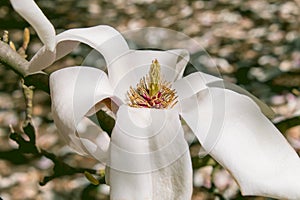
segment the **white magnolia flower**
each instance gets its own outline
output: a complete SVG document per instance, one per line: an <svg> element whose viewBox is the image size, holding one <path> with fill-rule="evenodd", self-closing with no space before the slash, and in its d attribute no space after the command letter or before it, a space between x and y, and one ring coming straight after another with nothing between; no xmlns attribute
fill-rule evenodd
<svg viewBox="0 0 300 200"><path fill-rule="evenodd" d="M175 72L182 71L184 65L179 65L175 62L183 51L177 50L161 52L157 51L137 51L129 50L114 62L107 59L109 76L97 69L88 67L72 67L56 71L51 76L50 81L53 115L59 130L73 145L76 149L93 156L100 161L107 161L110 168L107 179L111 187L111 199L190 199L192 191L192 171L190 157L187 144L184 138L179 115L183 118L190 127L205 149L223 166L232 174L238 183L244 195L257 195L281 198L299 199L299 170L300 164L298 156L278 130L274 126L261 112L258 106L247 96L225 89L213 86L219 79L197 72L183 78ZM128 105L126 91L148 73L152 58L156 58L161 61L162 73L166 80L173 83L173 87L178 95L178 102L174 108L134 108ZM83 131L75 128L87 120L86 115L96 104L109 97L115 101L118 107L116 122L110 141L107 135L99 128L87 128ZM218 137L212 136L217 133Z"/></svg>
<svg viewBox="0 0 300 200"><path fill-rule="evenodd" d="M298 156L282 135L265 116L273 113L262 102L237 86L230 85L215 77L199 72L183 77L182 75L189 57L185 50L153 51L131 50L121 35L114 29L108 26L96 26L96 27L68 30L52 38L56 43L54 52L47 44L32 58L29 71L33 72L41 70L50 65L56 60L67 54L81 42L88 44L103 55L107 63L108 75L101 70L89 67L78 66L62 69L55 72L50 76L50 81L52 104L52 112L56 126L61 134L75 150L85 155L91 155L100 161L107 164L106 178L111 187L111 199L115 200L152 199L190 199L192 192L192 169L188 146L184 138L180 118L184 119L204 148L210 155L232 174L244 195L254 195L293 199L300 199L300 161ZM99 102L109 98L116 106L116 123L110 138L102 129L86 117L99 109ZM50 36L51 29L47 23L42 24L43 17L35 28L43 39L43 34ZM10 0L15 6L22 1ZM28 15L26 19L31 23L32 14ZM20 14L24 11L19 9ZM223 84L227 89L222 88Z"/></svg>

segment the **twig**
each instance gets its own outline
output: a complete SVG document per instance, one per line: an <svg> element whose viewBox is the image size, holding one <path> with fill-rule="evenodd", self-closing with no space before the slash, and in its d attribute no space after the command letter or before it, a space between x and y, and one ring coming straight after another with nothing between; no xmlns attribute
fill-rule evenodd
<svg viewBox="0 0 300 200"><path fill-rule="evenodd" d="M31 121L32 117L32 109L33 103L32 105L33 96L33 92L34 86L27 86L24 84L24 80L22 80L22 85L23 93L25 98L26 106L26 118L25 123L27 123Z"/></svg>
<svg viewBox="0 0 300 200"><path fill-rule="evenodd" d="M72 167L64 162L58 157L54 154L47 151L43 149L39 149L36 147L35 138L35 132L33 127L30 122L29 122L26 127L22 128L24 129L24 133L29 137L29 140L24 139L24 138L21 133L16 133L11 127L11 131L10 138L14 141L19 145L18 150L20 154L20 156L24 154L30 154L34 156L35 157L39 157L43 156L51 160L54 164L53 170L53 174L49 176L44 177L44 178L40 183L40 185L45 185L50 181L56 178L69 175L73 175L79 173L86 173L86 172L100 176L100 180L99 181L100 183L104 183L104 175L100 172L97 170L85 168Z"/></svg>
<svg viewBox="0 0 300 200"><path fill-rule="evenodd" d="M48 93L50 92L48 83L49 77L48 75L42 72L36 73L37 74L28 75L27 71L29 64L30 63L26 60L14 50L6 43L2 41L0 41L0 63L5 66L9 67L11 69L16 73L23 78L24 78L24 81L25 85L29 86L33 86L38 89L42 90Z"/></svg>
<svg viewBox="0 0 300 200"><path fill-rule="evenodd" d="M67 164L60 160L57 156L52 153L50 153L45 150L41 149L40 154L51 160L54 164L53 173L51 176L46 176L40 183L42 186L47 184L47 183L55 178L56 178L69 175L73 175L78 173L82 173L89 172L89 173L99 175L98 171L93 169L81 168L75 168Z"/></svg>
<svg viewBox="0 0 300 200"><path fill-rule="evenodd" d="M27 74L27 70L29 66L29 62L22 57L7 44L4 42L0 41L0 63L1 63L6 66L7 66L17 73L19 75L24 78Z"/></svg>

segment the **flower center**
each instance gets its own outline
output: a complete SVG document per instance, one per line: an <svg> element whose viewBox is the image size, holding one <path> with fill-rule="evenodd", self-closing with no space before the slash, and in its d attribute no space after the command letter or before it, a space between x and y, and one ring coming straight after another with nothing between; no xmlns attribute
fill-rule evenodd
<svg viewBox="0 0 300 200"><path fill-rule="evenodd" d="M176 91L173 89L171 89L171 83L166 81L162 80L161 75L161 70L159 62L155 59L152 63L150 67L149 74L142 78L135 88L131 87L127 94L129 99L129 106L133 107L142 108L154 108L158 109L171 108L177 103L176 99L177 99Z"/></svg>

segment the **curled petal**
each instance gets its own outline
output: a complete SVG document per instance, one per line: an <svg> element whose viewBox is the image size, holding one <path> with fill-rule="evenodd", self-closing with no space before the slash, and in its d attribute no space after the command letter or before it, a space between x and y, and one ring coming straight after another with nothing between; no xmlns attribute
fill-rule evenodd
<svg viewBox="0 0 300 200"><path fill-rule="evenodd" d="M65 138L69 145L82 154L89 154L101 161L105 162L107 156L106 154L110 140L107 134L98 126L85 117L86 114L94 109L94 105L104 99L112 96L112 92L106 74L100 70L88 67L70 67L54 72L50 77L50 83L52 103L52 112L54 121L61 135Z"/></svg>
<svg viewBox="0 0 300 200"><path fill-rule="evenodd" d="M170 77L173 83L176 80L181 79L183 76L184 71L189 60L190 60L190 56L188 51L184 49L173 49L175 50L170 50L167 52L177 55L177 59L175 65L172 67L174 67L174 71L175 73L172 78ZM169 76L168 74L167 76Z"/></svg>
<svg viewBox="0 0 300 200"><path fill-rule="evenodd" d="M265 115L269 118L273 118L275 114L273 110L263 102L253 95L244 89L236 85L223 80L223 79L207 74L200 72L196 72L176 81L173 86L176 90L178 94L179 99L182 99L187 98L192 96L198 92L208 87L214 88L223 88L228 89L247 96L251 98L260 108L264 115Z"/></svg>
<svg viewBox="0 0 300 200"><path fill-rule="evenodd" d="M221 80L213 82L207 84L209 87L213 87L224 88L237 92L237 93L245 95L249 97L259 106L262 113L269 118L273 118L275 116L275 112L266 104L256 97L250 93L246 90L242 88L237 85Z"/></svg>
<svg viewBox="0 0 300 200"><path fill-rule="evenodd" d="M203 76L201 75L205 73L197 72L195 73L193 73L181 79L179 79L173 83L173 88L175 89L178 96L179 100L183 100L184 99L189 98L197 93L202 90L206 89L207 87L207 83L209 83L211 79L208 79L209 78L214 76L208 76L208 78L206 76Z"/></svg>
<svg viewBox="0 0 300 200"><path fill-rule="evenodd" d="M53 52L55 48L55 30L53 26L33 0L10 0L11 3L15 11L19 13L23 18L31 24L37 33L42 42L45 44L47 50Z"/></svg>
<svg viewBox="0 0 300 200"><path fill-rule="evenodd" d="M210 88L201 91L189 99L185 99L181 102L182 110L182 116L198 138L206 151L212 156L232 174L241 188L243 195L252 195L265 196L277 198L296 199L300 199L300 194L299 190L300 186L300 160L298 156L279 131L275 127L261 112L258 106L248 97L226 89L214 88ZM189 104L191 99L198 100L197 104Z"/></svg>
<svg viewBox="0 0 300 200"><path fill-rule="evenodd" d="M183 132L177 110L137 109L124 105L119 108L116 124L112 134L110 146L109 176L108 181L111 186L111 199L116 200L149 199L190 199L192 192L192 170L188 146L184 139Z"/></svg>
<svg viewBox="0 0 300 200"><path fill-rule="evenodd" d="M100 25L96 27L72 29L68 30L61 33L56 36L56 52L52 52L48 50L44 47L39 50L35 56L31 59L29 68L29 72L32 73L39 71L47 67L57 60L61 58L71 52L80 42L88 45L96 50L101 53L104 57L107 63L108 63L115 59L122 54L128 50L128 46L125 40L118 31L111 27L106 25Z"/></svg>
<svg viewBox="0 0 300 200"><path fill-rule="evenodd" d="M165 81L173 82L182 76L185 66L189 59L189 55L187 51L183 49L173 49L175 50L163 51L157 51L135 50L131 50L116 59L108 65L108 70L109 78L111 82L112 86L115 90L115 94L120 96L121 99L126 99L126 93L131 86L135 86L140 80L140 79L148 74L151 64L154 59L157 59L161 66L161 72Z"/></svg>
<svg viewBox="0 0 300 200"><path fill-rule="evenodd" d="M69 138L65 137L67 136L65 135L62 137L66 138L67 143L69 140L69 145L75 150L82 155L89 155L93 157L99 161L103 163L107 163L108 154L107 150L108 150L110 139L107 133L102 130L99 126L87 118L83 118L77 126L76 129L76 134L68 134ZM65 134L66 134L67 133L63 133L62 129L65 129L64 125L57 125L58 129L59 129L61 134ZM56 118L55 121L57 121Z"/></svg>

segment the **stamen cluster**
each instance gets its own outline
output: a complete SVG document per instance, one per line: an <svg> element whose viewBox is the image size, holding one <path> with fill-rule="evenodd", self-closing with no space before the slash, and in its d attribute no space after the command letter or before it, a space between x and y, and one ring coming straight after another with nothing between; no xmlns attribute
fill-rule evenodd
<svg viewBox="0 0 300 200"><path fill-rule="evenodd" d="M143 77L137 85L136 88L130 87L130 90L128 92L128 96L130 101L128 105L132 107L143 108L154 108L158 109L171 108L178 102L176 100L177 98L175 89L171 89L171 83L161 80L160 69L160 65L156 59L151 63L149 74L145 77Z"/></svg>

